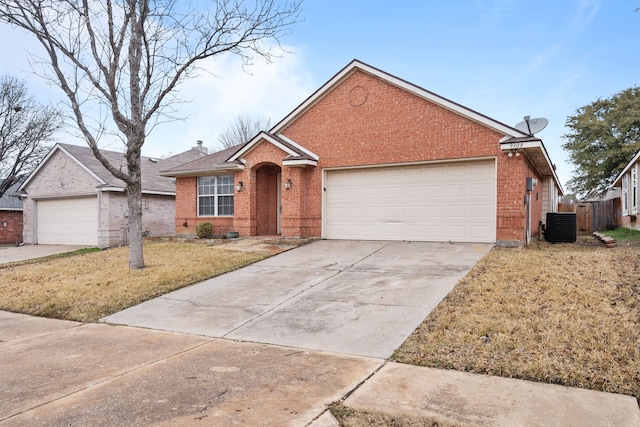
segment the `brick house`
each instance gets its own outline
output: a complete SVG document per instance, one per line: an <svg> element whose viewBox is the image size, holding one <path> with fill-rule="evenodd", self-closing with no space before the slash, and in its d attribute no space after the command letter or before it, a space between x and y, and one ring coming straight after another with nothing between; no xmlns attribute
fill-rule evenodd
<svg viewBox="0 0 640 427"><path fill-rule="evenodd" d="M20 185L22 180L9 188L0 199L0 244L6 244L17 245L22 243L23 219L23 209L22 202L19 198L11 196Z"/></svg>
<svg viewBox="0 0 640 427"><path fill-rule="evenodd" d="M638 184L638 175L640 167L640 151L633 158L625 167L613 183L612 188L619 190L621 201L621 210L620 225L624 227L633 229L640 230L640 221L638 220L640 199L640 188Z"/></svg>
<svg viewBox="0 0 640 427"><path fill-rule="evenodd" d="M68 244L107 247L127 243L128 211L124 182L114 177L95 157L89 147L57 143L38 166L27 178L17 191L23 201L23 241L27 244ZM173 179L158 175L161 170L205 156L207 150L199 146L188 151L166 159L142 157L142 179L143 229L151 236L175 235L175 184ZM101 150L112 165L127 167L123 152Z"/></svg>
<svg viewBox="0 0 640 427"><path fill-rule="evenodd" d="M561 188L552 164L541 140L364 63L354 60L268 131L262 132L246 143L164 171L163 175L176 178L176 234L193 235L198 222L210 221L216 234L229 230L239 232L240 236L279 235L286 237L318 237L330 239L484 242L521 246L538 232L538 221L549 211L555 211Z"/></svg>

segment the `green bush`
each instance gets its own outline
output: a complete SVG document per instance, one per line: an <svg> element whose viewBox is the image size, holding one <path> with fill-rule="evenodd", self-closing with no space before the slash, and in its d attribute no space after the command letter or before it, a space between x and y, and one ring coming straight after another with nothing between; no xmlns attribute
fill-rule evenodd
<svg viewBox="0 0 640 427"><path fill-rule="evenodd" d="M202 222L197 225L196 229L196 233L199 239L200 238L211 238L213 235L213 227L211 223L209 222Z"/></svg>

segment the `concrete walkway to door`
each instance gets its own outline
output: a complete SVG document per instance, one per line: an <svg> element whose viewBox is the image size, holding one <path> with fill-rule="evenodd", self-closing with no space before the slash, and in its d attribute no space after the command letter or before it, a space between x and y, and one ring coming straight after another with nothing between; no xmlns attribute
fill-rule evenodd
<svg viewBox="0 0 640 427"><path fill-rule="evenodd" d="M244 268L168 294L104 318L103 322L215 337L380 358L388 358L481 257L491 249L491 244L469 244L345 241L325 240L315 242Z"/></svg>

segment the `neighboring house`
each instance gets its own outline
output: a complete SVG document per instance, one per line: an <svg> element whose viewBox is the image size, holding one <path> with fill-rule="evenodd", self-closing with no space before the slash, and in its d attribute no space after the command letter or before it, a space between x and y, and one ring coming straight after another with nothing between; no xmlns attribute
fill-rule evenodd
<svg viewBox="0 0 640 427"><path fill-rule="evenodd" d="M628 228L640 230L640 221L638 220L640 191L638 184L638 177L640 166L640 153L639 151L626 166L614 182L612 188L620 188L621 208L622 210L621 225Z"/></svg>
<svg viewBox="0 0 640 427"><path fill-rule="evenodd" d="M18 188L22 184L22 180L9 188L0 199L0 244L10 244L17 245L21 243L23 239L22 235L23 229L23 203L19 198L11 196Z"/></svg>
<svg viewBox="0 0 640 427"><path fill-rule="evenodd" d="M124 182L114 177L94 156L89 147L57 143L34 171L17 190L23 201L24 224L23 237L26 244L71 244L107 247L128 243L128 209ZM168 168L207 155L200 143L198 147L166 159L142 157L142 187L143 229L146 234L153 236L175 234L175 183L173 179L158 175L160 171ZM101 150L111 164L117 167L126 168L126 160L123 153Z"/></svg>
<svg viewBox="0 0 640 427"><path fill-rule="evenodd" d="M247 143L165 171L163 175L176 177L176 234L193 235L198 222L210 221L216 234L229 230L239 232L240 236L273 235L338 239L500 243L509 246L522 246L538 231L538 222L549 211L556 211L558 196L562 191L552 163L541 140L359 61L354 60L266 133L262 132Z"/></svg>

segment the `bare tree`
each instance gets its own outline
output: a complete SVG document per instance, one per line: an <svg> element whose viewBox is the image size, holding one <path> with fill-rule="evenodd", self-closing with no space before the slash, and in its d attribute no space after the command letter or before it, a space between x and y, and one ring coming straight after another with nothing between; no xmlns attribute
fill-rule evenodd
<svg viewBox="0 0 640 427"><path fill-rule="evenodd" d="M9 76L2 76L0 80L0 197L24 176L31 172L46 154L56 132L62 124L60 113L53 107L40 105L29 95L25 82Z"/></svg>
<svg viewBox="0 0 640 427"><path fill-rule="evenodd" d="M219 134L218 140L222 148L228 148L247 142L261 131L271 128L270 119L266 118L254 118L241 115L226 129Z"/></svg>
<svg viewBox="0 0 640 427"><path fill-rule="evenodd" d="M115 176L126 183L130 224L129 268L134 269L145 267L142 246L141 172L140 165L141 149L149 132L160 122L177 118L177 89L184 80L195 75L202 60L226 54L238 55L242 60L243 66L250 65L255 56L271 62L275 57L273 45L279 53L280 40L300 18L300 0L217 0L188 2L175 0L0 0L0 19L35 36L46 52L45 59L34 65L42 65L43 75L62 89L68 100L72 118L97 159ZM109 163L99 150L98 141L107 134L117 135L124 142L127 170Z"/></svg>

